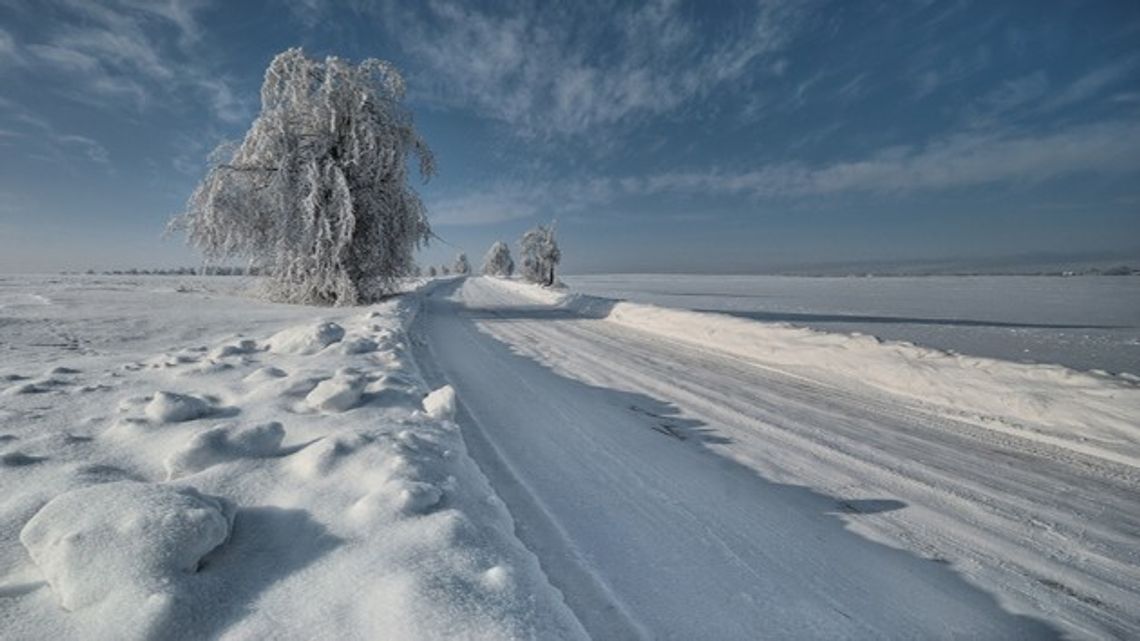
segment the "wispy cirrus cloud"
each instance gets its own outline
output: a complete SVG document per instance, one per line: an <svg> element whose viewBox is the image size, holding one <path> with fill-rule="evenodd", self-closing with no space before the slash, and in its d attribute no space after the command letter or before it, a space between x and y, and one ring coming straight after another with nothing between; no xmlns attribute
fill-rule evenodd
<svg viewBox="0 0 1140 641"><path fill-rule="evenodd" d="M662 174L639 180L636 188L645 193L693 191L720 194L741 194L753 197L785 197L826 195L844 192L912 193L1002 183L1037 183L1063 176L1084 172L1119 174L1140 171L1140 150L1133 142L1140 134L1140 123L1121 121L1079 126L1042 135L1016 135L1009 133L962 133L940 138L922 146L900 146L883 149L862 158L815 166L792 163L771 164L745 172L699 171Z"/></svg>
<svg viewBox="0 0 1140 641"><path fill-rule="evenodd" d="M98 165L109 166L111 158L110 153L102 143L90 137L72 132L61 131L46 120L24 110L10 101L0 101L0 113L15 129L0 130L0 142L11 140L18 140L32 150L32 156L54 163L69 164L78 157Z"/></svg>
<svg viewBox="0 0 1140 641"><path fill-rule="evenodd" d="M1100 95L1105 91L1117 85L1125 84L1131 78L1133 82L1131 86L1135 86L1136 71L1140 64L1140 56L1130 56L1125 58L1091 70L1078 78L1049 100L1045 106L1050 109L1054 109L1086 101Z"/></svg>
<svg viewBox="0 0 1140 641"><path fill-rule="evenodd" d="M8 33L0 34L0 50L10 50L12 65L34 75L58 78L56 89L71 99L94 105L120 109L125 103L140 112L160 102L174 104L187 98L203 101L217 118L229 122L239 121L248 115L249 109L237 96L228 80L208 63L208 48L196 15L206 4L198 0L112 0L108 2L89 2L82 0L46 0L35 4L16 2L26 18L49 10L55 17L41 33L29 41L18 42Z"/></svg>
<svg viewBox="0 0 1140 641"><path fill-rule="evenodd" d="M757 70L775 75L780 67L778 55L791 40L806 3L766 1L758 3L743 20L711 38L700 32L678 1L660 0L632 6L566 5L559 7L517 4L508 13L476 9L450 0L432 0L421 7L388 2L381 7L382 24L422 69L416 89L419 98L444 106L473 109L530 137L571 136L599 127L664 114L701 100L717 89L752 78Z"/></svg>
<svg viewBox="0 0 1140 641"><path fill-rule="evenodd" d="M885 147L864 157L817 165L790 162L767 164L744 170L679 170L639 176L578 178L534 183L503 184L433 205L439 225L480 225L541 214L558 215L612 203L621 198L668 194L689 194L712 198L741 197L755 200L814 197L853 193L907 195L988 185L1033 184L1084 172L1123 175L1140 171L1140 149L1132 142L1140 137L1140 122L1119 121L1073 127L1044 135L966 132L939 138L924 145Z"/></svg>

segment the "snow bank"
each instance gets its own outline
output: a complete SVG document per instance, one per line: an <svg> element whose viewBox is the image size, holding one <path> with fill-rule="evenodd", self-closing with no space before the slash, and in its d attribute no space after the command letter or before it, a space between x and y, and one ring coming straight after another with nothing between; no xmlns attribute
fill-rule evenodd
<svg viewBox="0 0 1140 641"><path fill-rule="evenodd" d="M178 322L151 323L151 315L168 309L153 302L154 292L141 292L127 324L157 326L150 342L140 347L131 335L113 349L85 360L81 371L52 370L51 404L35 393L5 396L0 413L0 638L116 641L140 639L584 639L584 631L531 554L515 537L512 519L472 459L454 421L455 393L449 388L429 393L411 356L406 329L417 311L418 299L407 297L369 308L332 310L180 294L187 302ZM17 385L34 381L47 364L32 358L19 371L7 361L1 376ZM211 304L210 313L195 318L191 312Z"/></svg>
<svg viewBox="0 0 1140 641"><path fill-rule="evenodd" d="M901 342L884 341L868 335L827 333L780 323L768 323L725 315L668 308L561 292L514 281L484 278L486 282L542 303L560 306L585 317L598 318L668 339L717 350L763 366L834 383L839 386L862 385L938 408L952 415L1130 465L1140 463L1140 385L1125 377L1081 372L1056 365L1026 364L950 353Z"/></svg>

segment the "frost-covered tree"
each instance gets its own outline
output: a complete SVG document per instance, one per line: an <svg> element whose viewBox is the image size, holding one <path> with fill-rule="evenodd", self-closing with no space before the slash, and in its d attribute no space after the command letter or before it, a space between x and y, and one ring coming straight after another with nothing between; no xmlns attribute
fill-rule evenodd
<svg viewBox="0 0 1140 641"><path fill-rule="evenodd" d="M456 274L463 275L470 274L471 268L466 253L459 253L454 264L453 270Z"/></svg>
<svg viewBox="0 0 1140 641"><path fill-rule="evenodd" d="M432 154L414 128L412 115L404 105L405 82L392 64L371 58L356 65L335 57L315 61L296 48L280 53L268 67L261 91L262 111L240 144L223 145L213 154L207 175L194 192L185 211L171 223L210 259L245 258L269 276L268 295L278 301L346 305L371 301L393 291L400 277L411 272L414 250L427 241L431 233L422 202L410 184L408 162L418 158L420 175L426 180L435 172Z"/></svg>
<svg viewBox="0 0 1140 641"><path fill-rule="evenodd" d="M435 266L429 266L427 273L429 277L435 278L438 274L437 270Z"/></svg>
<svg viewBox="0 0 1140 641"><path fill-rule="evenodd" d="M525 232L519 241L522 259L521 271L524 278L532 282L549 286L555 283L555 266L560 262L561 253L556 241L554 224L546 225L540 225Z"/></svg>
<svg viewBox="0 0 1140 641"><path fill-rule="evenodd" d="M440 270L442 275L449 275L451 274L451 270L448 266L444 265L440 267Z"/></svg>
<svg viewBox="0 0 1140 641"><path fill-rule="evenodd" d="M513 274L514 268L514 263L508 245L501 241L496 241L489 250L484 259L484 263L482 268L483 274L488 275L502 277L509 277Z"/></svg>

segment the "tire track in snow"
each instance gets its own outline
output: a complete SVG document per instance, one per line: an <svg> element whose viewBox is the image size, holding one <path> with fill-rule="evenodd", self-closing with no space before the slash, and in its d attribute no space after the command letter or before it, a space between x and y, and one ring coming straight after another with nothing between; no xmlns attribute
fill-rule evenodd
<svg viewBox="0 0 1140 641"><path fill-rule="evenodd" d="M852 490L903 497L914 509L862 519L861 528L874 530L901 545L940 559L952 559L971 579L1034 611L1045 612L1092 636L1134 635L1140 628L1132 606L1140 580L1136 554L1140 521L1136 469L965 422L879 394L868 396L809 382L805 379L667 341L600 320L580 318L564 310L543 314L541 322L509 311L521 302L495 286L473 279L463 290L475 322L486 332L565 376L597 385L643 392L672 402L738 442L710 447L756 468L835 493Z"/></svg>

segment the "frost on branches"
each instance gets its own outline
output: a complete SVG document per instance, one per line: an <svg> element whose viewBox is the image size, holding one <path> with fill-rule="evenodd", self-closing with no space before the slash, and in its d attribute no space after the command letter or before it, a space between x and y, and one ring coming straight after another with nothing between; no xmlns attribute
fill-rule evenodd
<svg viewBox="0 0 1140 641"><path fill-rule="evenodd" d="M555 281L554 273L556 265L560 262L561 254L554 236L554 224L549 225L540 225L525 232L520 241L522 264L521 270L523 277L532 282L552 286Z"/></svg>
<svg viewBox="0 0 1140 641"><path fill-rule="evenodd" d="M415 155L424 180L435 172L431 152L416 132L411 114L403 104L405 89L401 74L389 63L371 58L356 65L335 57L312 61L296 48L280 53L268 67L261 93L262 111L240 145L219 146L211 160L210 170L172 225L187 232L189 241L211 260L245 258L268 275L268 295L275 300L308 304L347 305L369 302L395 291L399 278L413 271L415 249L428 241L430 229L422 202L409 183L408 161Z"/></svg>
<svg viewBox="0 0 1140 641"><path fill-rule="evenodd" d="M484 263L482 268L483 274L492 276L505 277L509 277L513 274L514 268L514 263L508 245L501 241L497 241L491 247L484 259Z"/></svg>
<svg viewBox="0 0 1140 641"><path fill-rule="evenodd" d="M456 274L465 275L470 274L471 268L466 253L460 253L457 257L453 269Z"/></svg>

